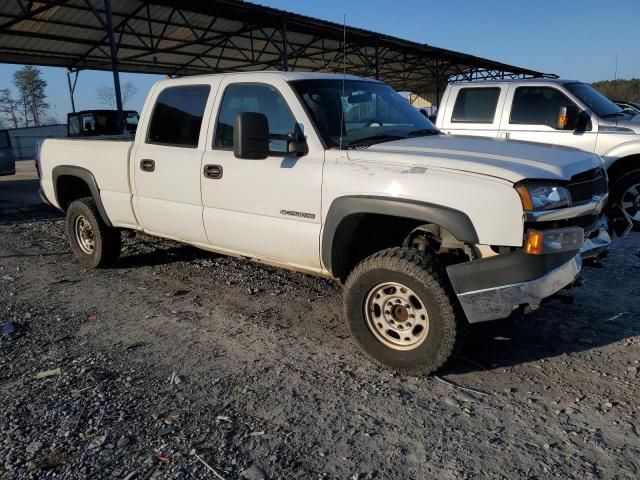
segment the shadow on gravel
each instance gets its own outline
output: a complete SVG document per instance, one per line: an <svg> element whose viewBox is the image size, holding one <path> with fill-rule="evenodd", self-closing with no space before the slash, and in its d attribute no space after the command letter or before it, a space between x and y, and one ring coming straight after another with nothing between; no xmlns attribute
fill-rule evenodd
<svg viewBox="0 0 640 480"><path fill-rule="evenodd" d="M125 252L120 258L115 268L127 268L148 267L171 264L177 262L190 262L200 260L204 261L220 257L217 254L186 245L177 245L167 248L162 248L153 244L145 245L145 251L139 252L134 251L130 252Z"/></svg>
<svg viewBox="0 0 640 480"><path fill-rule="evenodd" d="M542 359L591 350L640 335L640 323L636 314L632 312L611 316L600 312L564 305L547 305L540 311L521 318L503 320L472 326L465 344L457 357L445 369L444 374L462 374L484 369L490 370L534 362Z"/></svg>

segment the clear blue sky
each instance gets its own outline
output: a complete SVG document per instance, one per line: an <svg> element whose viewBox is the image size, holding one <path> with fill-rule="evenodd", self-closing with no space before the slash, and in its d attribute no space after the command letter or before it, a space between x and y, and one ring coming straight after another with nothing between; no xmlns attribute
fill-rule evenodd
<svg viewBox="0 0 640 480"><path fill-rule="evenodd" d="M304 1L282 0L263 0L256 3L341 23L345 14L349 25L359 27L445 48L589 82L613 78L618 54L618 78L640 78L640 0L581 0L577 1L545 0L528 1L518 0L463 0L444 2L432 0L308 0ZM47 92L53 113L62 121L70 107L64 69L42 68L49 86ZM97 108L96 90L100 85L112 85L111 73L86 71L80 74L76 95L77 108ZM131 81L139 91L131 103L130 108L141 109L146 93L158 76L122 74L122 82ZM15 65L0 65L0 89L11 85Z"/></svg>

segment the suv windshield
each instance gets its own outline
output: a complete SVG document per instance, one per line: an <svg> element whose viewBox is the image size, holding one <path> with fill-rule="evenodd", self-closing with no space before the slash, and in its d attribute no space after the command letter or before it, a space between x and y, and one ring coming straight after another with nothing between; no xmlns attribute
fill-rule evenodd
<svg viewBox="0 0 640 480"><path fill-rule="evenodd" d="M351 148L416 136L425 136L439 133L435 126L405 99L388 85L372 81L331 79L332 80L303 80L291 82L291 84L305 104L325 142L331 147Z"/></svg>
<svg viewBox="0 0 640 480"><path fill-rule="evenodd" d="M0 131L0 149L6 149L11 147L9 135L7 131Z"/></svg>
<svg viewBox="0 0 640 480"><path fill-rule="evenodd" d="M589 85L582 83L571 83L564 86L600 117L612 116L620 114L624 114L624 110L618 106L606 97Z"/></svg>

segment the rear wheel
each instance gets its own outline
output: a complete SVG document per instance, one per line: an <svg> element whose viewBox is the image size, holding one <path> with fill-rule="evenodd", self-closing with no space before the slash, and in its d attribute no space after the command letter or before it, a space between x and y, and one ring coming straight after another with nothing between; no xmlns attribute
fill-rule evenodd
<svg viewBox="0 0 640 480"><path fill-rule="evenodd" d="M461 343L467 323L457 304L457 300L450 295L450 288L432 257L424 257L414 250L405 248L393 248L376 253L362 261L348 277L345 287L344 309L352 334L366 354L383 364L399 370L417 373L431 373L444 365Z"/></svg>
<svg viewBox="0 0 640 480"><path fill-rule="evenodd" d="M118 258L121 247L121 236L118 230L107 226L102 219L92 198L82 198L71 203L67 210L66 225L67 234L71 249L82 265L94 268L105 267L113 263Z"/></svg>
<svg viewBox="0 0 640 480"><path fill-rule="evenodd" d="M634 230L640 231L640 169L628 172L624 174L614 182L611 188L612 198L612 202L620 206L629 219L633 222Z"/></svg>

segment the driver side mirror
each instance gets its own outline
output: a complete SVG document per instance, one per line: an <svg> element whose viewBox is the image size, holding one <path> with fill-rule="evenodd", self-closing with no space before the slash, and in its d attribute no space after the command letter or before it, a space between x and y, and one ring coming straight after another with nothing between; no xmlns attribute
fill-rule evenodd
<svg viewBox="0 0 640 480"><path fill-rule="evenodd" d="M574 130L578 129L579 125L579 120L583 112L577 106L573 105L571 106L564 106L560 107L557 117L556 125L556 129L561 130Z"/></svg>
<svg viewBox="0 0 640 480"><path fill-rule="evenodd" d="M269 131L267 118L264 114L253 112L242 112L236 116L233 134L234 154L236 158L245 159L257 159L259 160L267 158L269 154Z"/></svg>
<svg viewBox="0 0 640 480"><path fill-rule="evenodd" d="M298 156L303 156L308 154L309 150L307 142L305 137L299 124L296 123L293 133L288 135L287 142L287 149L288 153Z"/></svg>

